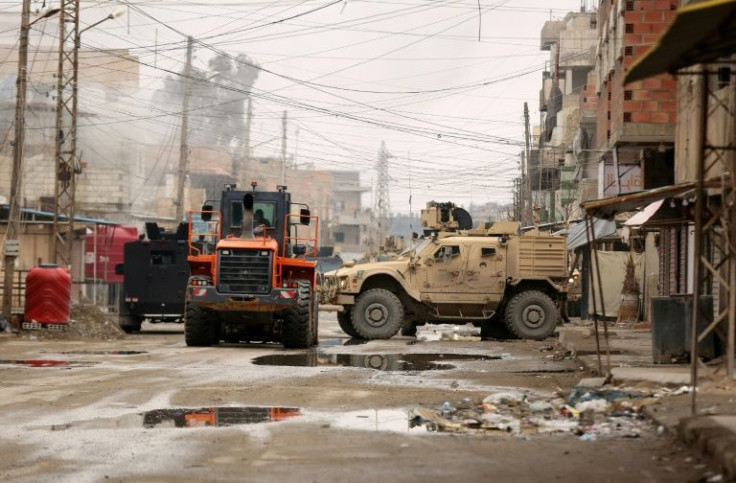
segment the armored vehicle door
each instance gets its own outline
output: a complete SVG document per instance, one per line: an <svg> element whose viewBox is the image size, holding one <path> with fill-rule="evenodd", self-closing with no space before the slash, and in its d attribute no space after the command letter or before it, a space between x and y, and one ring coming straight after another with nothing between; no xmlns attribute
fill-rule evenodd
<svg viewBox="0 0 736 483"><path fill-rule="evenodd" d="M464 274L467 261L467 247L456 239L444 239L438 245L423 258L422 263L425 268L421 271L420 280L421 284L420 289L422 299L438 303L462 300L463 296L467 291L466 280Z"/></svg>
<svg viewBox="0 0 736 483"><path fill-rule="evenodd" d="M466 275L466 280L468 293L481 295L486 301L493 302L501 300L505 287L506 270L505 265L505 248L496 241L491 239L484 239L481 244L478 240L468 247L469 251Z"/></svg>

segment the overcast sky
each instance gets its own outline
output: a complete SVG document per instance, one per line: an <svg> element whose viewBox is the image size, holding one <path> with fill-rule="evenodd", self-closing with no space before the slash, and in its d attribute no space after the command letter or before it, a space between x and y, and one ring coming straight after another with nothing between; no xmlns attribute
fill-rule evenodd
<svg viewBox="0 0 736 483"><path fill-rule="evenodd" d="M518 154L523 137L522 102L529 102L533 124L539 123L538 103L542 72L549 54L539 50L540 31L545 20L562 18L567 11L580 11L581 0L446 0L250 0L232 1L184 0L82 1L81 26L90 25L114 10L118 4L129 4L128 13L84 33L83 44L97 48L128 48L142 61L140 86L147 92L159 88L167 70L182 71L188 34L198 39L194 64L203 70L215 52L245 53L263 68L253 89L254 119L251 138L257 155L279 155L282 110L289 110L289 150L300 164L312 163L317 169L359 169L365 186L375 184L375 165L381 141L385 141L392 156L389 169L392 212L408 212L411 193L414 211L430 200L454 201L460 204L511 201L512 180L518 173ZM17 10L18 1L0 1L2 11ZM6 44L17 32L1 32ZM141 113L130 113L130 123ZM179 119L173 118L167 125L174 126Z"/></svg>

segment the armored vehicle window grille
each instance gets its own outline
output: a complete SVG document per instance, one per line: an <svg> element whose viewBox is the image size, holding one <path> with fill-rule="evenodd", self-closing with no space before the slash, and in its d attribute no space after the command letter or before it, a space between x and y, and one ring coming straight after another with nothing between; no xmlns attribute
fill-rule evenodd
<svg viewBox="0 0 736 483"><path fill-rule="evenodd" d="M266 250L231 249L221 251L218 256L219 260L219 270L218 291L222 293L257 294L270 293L271 267L271 252Z"/></svg>
<svg viewBox="0 0 736 483"><path fill-rule="evenodd" d="M460 255L460 246L444 246L437 251L435 255L435 260L439 262L446 262Z"/></svg>
<svg viewBox="0 0 736 483"><path fill-rule="evenodd" d="M481 250L481 256L484 257L495 257L496 255L496 248L482 247Z"/></svg>

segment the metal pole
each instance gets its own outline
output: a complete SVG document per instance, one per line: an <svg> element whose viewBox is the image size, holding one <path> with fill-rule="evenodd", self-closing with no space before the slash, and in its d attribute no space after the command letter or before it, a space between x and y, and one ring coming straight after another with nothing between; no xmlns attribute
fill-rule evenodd
<svg viewBox="0 0 736 483"><path fill-rule="evenodd" d="M700 94L701 103L700 110L700 128L696 142L696 147L695 151L699 153L696 175L695 231L694 244L694 253L695 261L693 271L693 306L691 322L691 390L691 411L693 415L697 414L697 399L698 349L698 333L697 322L699 318L700 306L699 302L702 283L701 279L703 222L703 217L705 209L706 197L704 186L704 176L705 154L707 139L708 93L708 77L705 67L703 67L703 74L700 80L696 94Z"/></svg>
<svg viewBox="0 0 736 483"><path fill-rule="evenodd" d="M600 348L600 340L598 322L597 306L596 302L595 285L595 281L593 271L593 257L592 253L593 249L592 242L595 237L595 233L594 226L589 216L586 216L584 223L585 223L586 236L589 255L589 266L590 292L593 304L593 314L596 345L596 350L598 366L598 375L603 375ZM597 257L595 270L599 272L598 262Z"/></svg>
<svg viewBox="0 0 736 483"><path fill-rule="evenodd" d="M78 53L80 44L79 31L79 0L61 0L60 16L59 55L57 77L57 103L56 110L55 153L56 165L54 227L54 250L56 263L71 270L74 225L76 177L80 170L76 150L78 75Z"/></svg>
<svg viewBox="0 0 736 483"><path fill-rule="evenodd" d="M187 36L187 46L186 61L184 73L184 88L182 110L181 137L180 148L180 156L177 183L177 189L175 201L176 209L175 218L177 222L182 222L184 215L184 191L187 173L188 173L188 129L189 103L191 92L191 70L193 42L193 37Z"/></svg>

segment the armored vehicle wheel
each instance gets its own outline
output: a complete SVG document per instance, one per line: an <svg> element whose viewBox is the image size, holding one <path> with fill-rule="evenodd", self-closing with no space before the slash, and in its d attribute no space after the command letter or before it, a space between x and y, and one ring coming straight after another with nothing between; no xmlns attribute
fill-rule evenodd
<svg viewBox="0 0 736 483"><path fill-rule="evenodd" d="M396 295L386 289L371 289L360 295L352 309L352 322L355 329L364 339L389 339L400 330L403 324L404 310L403 305Z"/></svg>
<svg viewBox="0 0 736 483"><path fill-rule="evenodd" d="M506 306L505 315L505 323L511 333L523 339L542 340L552 335L559 320L559 313L555 304L549 296L539 291L524 291L514 296Z"/></svg>
<svg viewBox="0 0 736 483"><path fill-rule="evenodd" d="M194 304L186 304L185 313L185 341L188 346L196 346L203 347L212 345L219 342L219 324L215 323L209 318L211 317L204 308Z"/></svg>
<svg viewBox="0 0 736 483"><path fill-rule="evenodd" d="M416 336L418 324L414 322L405 321L401 328L400 332L402 336Z"/></svg>
<svg viewBox="0 0 736 483"><path fill-rule="evenodd" d="M362 337L355 329L352 323L352 310L345 310L341 312L337 312L337 317L338 323L343 332L352 338L362 339Z"/></svg>
<svg viewBox="0 0 736 483"><path fill-rule="evenodd" d="M296 297L297 304L294 306L284 311L283 334L283 344L285 348L309 348L313 343L313 333L314 329L313 325L317 322L310 317L310 301L313 297L311 286L308 281L299 280Z"/></svg>
<svg viewBox="0 0 736 483"><path fill-rule="evenodd" d="M128 334L135 332L140 332L143 320L142 318L130 315L120 315L119 320L119 325L122 330Z"/></svg>

